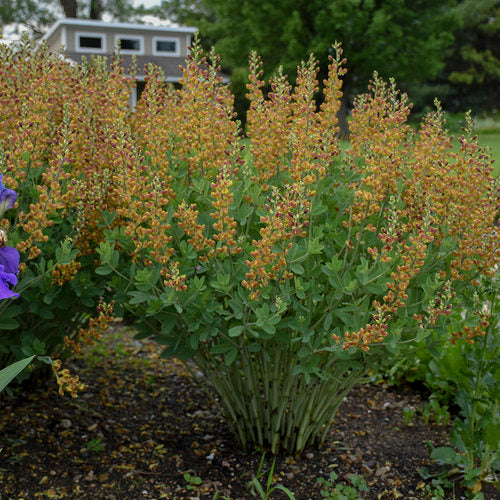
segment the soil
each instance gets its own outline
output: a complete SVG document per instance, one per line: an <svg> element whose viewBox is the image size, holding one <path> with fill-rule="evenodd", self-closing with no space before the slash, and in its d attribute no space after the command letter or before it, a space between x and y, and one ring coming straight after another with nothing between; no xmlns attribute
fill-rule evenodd
<svg viewBox="0 0 500 500"><path fill-rule="evenodd" d="M75 399L58 395L55 382L51 379L34 388L0 396L0 499L70 498L117 499L253 499L249 483L259 470L262 451L246 452L241 450L217 410L214 398L206 395L178 360L161 358L161 348L150 340L135 341L131 329L116 325L103 340L68 365L89 387ZM426 442L446 446L449 429L417 416L411 422L403 418L403 408L421 408L426 404L425 395L409 387L390 387L378 384L356 387L342 404L323 449L307 449L301 457L277 456L272 485L282 484L292 492L297 500L324 499L318 478L328 479L331 471L338 475L337 484L349 485L351 473L363 478L368 486L368 492L358 491L358 499L431 499L418 469L424 466L434 473L440 470L430 459ZM265 455L260 482L265 488L273 457ZM466 498L458 486L445 492L445 498ZM498 491L486 487L485 499L499 498ZM271 499L288 498L282 491L273 491Z"/></svg>

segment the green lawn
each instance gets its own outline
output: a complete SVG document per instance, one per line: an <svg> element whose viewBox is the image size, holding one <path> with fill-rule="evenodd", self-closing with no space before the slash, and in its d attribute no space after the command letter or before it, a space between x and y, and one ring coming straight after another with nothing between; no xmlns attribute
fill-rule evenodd
<svg viewBox="0 0 500 500"><path fill-rule="evenodd" d="M495 159L494 168L494 175L500 175L500 133L484 133L479 135L479 142L481 146L490 148L494 159Z"/></svg>

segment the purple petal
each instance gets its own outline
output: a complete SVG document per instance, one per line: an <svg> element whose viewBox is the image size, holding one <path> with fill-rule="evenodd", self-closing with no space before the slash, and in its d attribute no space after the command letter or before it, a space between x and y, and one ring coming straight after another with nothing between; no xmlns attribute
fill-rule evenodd
<svg viewBox="0 0 500 500"><path fill-rule="evenodd" d="M0 276L0 300L8 298L16 297L15 298L19 297L19 294L16 293L9 289L4 282Z"/></svg>
<svg viewBox="0 0 500 500"><path fill-rule="evenodd" d="M0 264L0 300L13 297L19 297L19 294L16 293L9 289L8 284L17 285L17 278L15 274L4 272L4 266Z"/></svg>
<svg viewBox="0 0 500 500"><path fill-rule="evenodd" d="M4 283L8 283L13 285L17 285L17 277L15 274L6 272L3 265L0 265L0 281Z"/></svg>
<svg viewBox="0 0 500 500"><path fill-rule="evenodd" d="M1 187L0 190L0 213L2 213L8 209L12 208L15 202L17 197L17 193L10 189Z"/></svg>
<svg viewBox="0 0 500 500"><path fill-rule="evenodd" d="M19 264L20 258L19 253L16 248L5 246L0 248L0 266L3 266L3 271L6 273L14 274L14 275L18 273Z"/></svg>

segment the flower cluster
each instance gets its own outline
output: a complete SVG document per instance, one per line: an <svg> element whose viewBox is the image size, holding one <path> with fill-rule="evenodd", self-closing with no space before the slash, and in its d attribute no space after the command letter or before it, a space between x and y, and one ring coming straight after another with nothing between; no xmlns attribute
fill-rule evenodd
<svg viewBox="0 0 500 500"><path fill-rule="evenodd" d="M215 241L206 237L204 234L206 230L206 225L197 223L197 218L199 213L195 204L192 204L188 207L184 200L178 207L174 215L178 220L178 224L184 231L187 236L189 236L188 243L192 245L197 252L201 252L211 248L215 245ZM200 255L199 258L202 262L206 261L208 257L205 255Z"/></svg>
<svg viewBox="0 0 500 500"><path fill-rule="evenodd" d="M80 328L77 335L76 340L66 336L64 339L64 343L76 353L80 353L83 345L92 345L101 338L103 334L107 331L113 319L114 301L107 304L101 299L96 309L97 316L89 319L88 324L85 328Z"/></svg>
<svg viewBox="0 0 500 500"><path fill-rule="evenodd" d="M361 182L352 185L356 196L352 219L353 223L359 223L372 214L376 214L381 210L384 200L389 196L398 193L398 184L404 179L407 159L409 132L409 126L406 122L411 108L405 93L399 97L394 80L388 85L375 74L369 88L372 93L359 96L355 101L350 126L350 139L351 145L349 153L352 159L363 158L361 166L353 161L353 168L362 174Z"/></svg>
<svg viewBox="0 0 500 500"><path fill-rule="evenodd" d="M478 145L469 119L459 153L452 152L451 137L445 132L443 115L438 102L436 112L427 114L418 133L412 132L406 122L411 107L405 95L399 95L394 83L388 85L375 76L370 88L371 92L356 99L351 125L351 147L348 153L349 164L359 177L351 187L356 191L351 217L343 223L356 237L358 244L366 235L366 231L376 233L379 244L366 247L376 266L379 262L390 264L393 269L386 284L388 290L381 299L375 299L372 304L375 311L369 325L355 333L346 333L344 348L362 344L365 349L371 342L379 342L383 336L375 332L377 325L386 324L408 301L408 289L426 264L439 272L440 280L450 284L450 289L457 280L471 280L474 270L490 276L499 261L498 233L492 230L499 205L498 191L491 176L491 160ZM443 297L436 296L426 315L415 313L414 320L420 325L432 326L440 316L451 314L452 298L443 307ZM444 241L451 245L447 254L443 250L436 262L429 262ZM345 251L353 253L353 242L348 240Z"/></svg>
<svg viewBox="0 0 500 500"><path fill-rule="evenodd" d="M280 68L277 74L270 82L271 90L266 101L262 89L265 83L261 78L263 73L261 59L253 51L250 57L250 70L247 96L250 102L250 106L247 115L247 135L251 140L250 151L252 155L255 173L251 178L260 184L265 192L270 188L268 183L278 173L285 163L286 156L289 150L289 127L292 119L290 110L291 88Z"/></svg>
<svg viewBox="0 0 500 500"><path fill-rule="evenodd" d="M203 55L199 39L195 36L180 83L181 89L164 89L164 79L158 70L150 68L147 85L140 102L137 106L134 126L140 145L151 160L153 168L168 169L170 173L185 169L185 180L188 184L191 177L198 171L211 180L226 162L227 152L233 150L238 137L238 127L234 119L233 98L227 86L223 85L217 56L212 52L208 57Z"/></svg>
<svg viewBox="0 0 500 500"><path fill-rule="evenodd" d="M88 387L82 382L81 382L78 376L72 375L68 369L61 369L62 365L61 359L55 359L52 364L53 373L55 374L57 382L59 389L59 394L62 396L66 392L74 398L78 397L78 393L86 389Z"/></svg>
<svg viewBox="0 0 500 500"><path fill-rule="evenodd" d="M295 238L305 237L308 223L305 217L309 210L310 203L305 195L306 187L301 183L296 183L288 186L286 191L282 193L275 189L264 208L268 214L260 217L260 221L263 226L260 230L260 239L252 241L253 250L249 253L252 257L245 262L249 270L246 274L246 279L242 282L243 286L251 291L250 298L254 300L259 297L261 289L268 285L271 280L282 280L291 278L293 274L286 270L287 264L286 256Z"/></svg>
<svg viewBox="0 0 500 500"><path fill-rule="evenodd" d="M326 175L327 169L339 152L337 133L337 115L342 94L340 77L344 72L340 46L336 45L337 58L331 57L328 76L323 83L325 88L324 100L318 113L315 98L318 88L317 76L318 70L317 62L312 55L307 62L298 67L296 85L293 92L281 70L270 82L271 90L266 99L263 94L262 63L259 57L253 52L250 58L250 74L247 86L250 105L247 117L247 134L251 141L250 149L256 173L252 179L261 184L264 191L268 190L274 177L280 172L288 172L291 180L296 182L301 181L307 185L311 185ZM311 189L309 196L315 195Z"/></svg>
<svg viewBox="0 0 500 500"><path fill-rule="evenodd" d="M165 287L174 289L178 291L187 291L186 279L186 275L181 274L179 270L179 262L171 262L168 269L164 268L164 283Z"/></svg>
<svg viewBox="0 0 500 500"><path fill-rule="evenodd" d="M241 247L237 246L235 239L237 222L229 214L229 208L233 201L233 193L230 191L233 184L232 176L233 172L229 169L222 169L217 175L215 181L211 183L211 197L213 198L212 205L215 211L210 214L215 221L213 225L215 232L213 239L218 242L216 253L220 255L232 253L238 254L242 251Z"/></svg>

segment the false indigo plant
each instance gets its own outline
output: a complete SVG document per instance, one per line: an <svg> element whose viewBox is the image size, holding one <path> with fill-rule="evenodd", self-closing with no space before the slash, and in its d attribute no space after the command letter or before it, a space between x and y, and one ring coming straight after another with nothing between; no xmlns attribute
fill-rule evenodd
<svg viewBox="0 0 500 500"><path fill-rule="evenodd" d="M194 360L204 376L197 378L218 393L222 412L241 445L295 453L324 441L338 406L352 387L365 379L366 370L391 365L417 346L424 349L439 342L483 335L490 318L476 315L473 297L479 279L491 279L499 259L499 236L492 229L498 209L498 187L491 175L491 160L467 127L459 151L453 153L440 108L426 116L419 131L413 132L406 122L411 108L406 96L376 75L367 94L357 98L351 122L351 146L344 155L339 148L337 120L344 71L340 45L336 45L324 86L325 100L318 109L314 97L318 89L317 64L313 57L299 68L294 90L280 71L272 80L266 96L259 57L251 55L248 94L250 101L245 140L234 117L232 97L220 77L217 56L204 54L195 40L179 90L165 87L160 72L150 66L147 85L130 123L135 142L125 153L137 162L122 177L123 206L107 217L106 241L99 246L101 265L96 272L111 277L116 302L133 311L140 338L153 335L165 348L164 354Z"/></svg>
<svg viewBox="0 0 500 500"><path fill-rule="evenodd" d="M94 273L96 259L95 249L102 240L102 213L107 210L115 211L120 197L116 195L116 171L122 164L118 145L124 132L124 119L129 114L128 97L130 81L116 62L107 67L104 61L89 61L83 65L72 65L58 55L49 53L44 46L26 40L11 46L1 45L0 50L0 168L5 173L1 205L5 207L11 206L14 191L18 193L16 209L1 219L1 225L9 235L10 248L0 247L1 282L3 295L20 293L14 304L0 304L0 368L36 354L38 360L46 359L57 374L60 388L74 389L79 383L72 384L69 375L61 366L61 360L87 343L91 343L104 332L111 316L111 307L100 299L106 299L106 281ZM34 370L24 371L17 380L30 376L50 376L51 370L43 370L45 364L37 363ZM10 288L18 279L15 292ZM13 271L19 263L18 276ZM49 356L56 360L53 364L48 361Z"/></svg>

